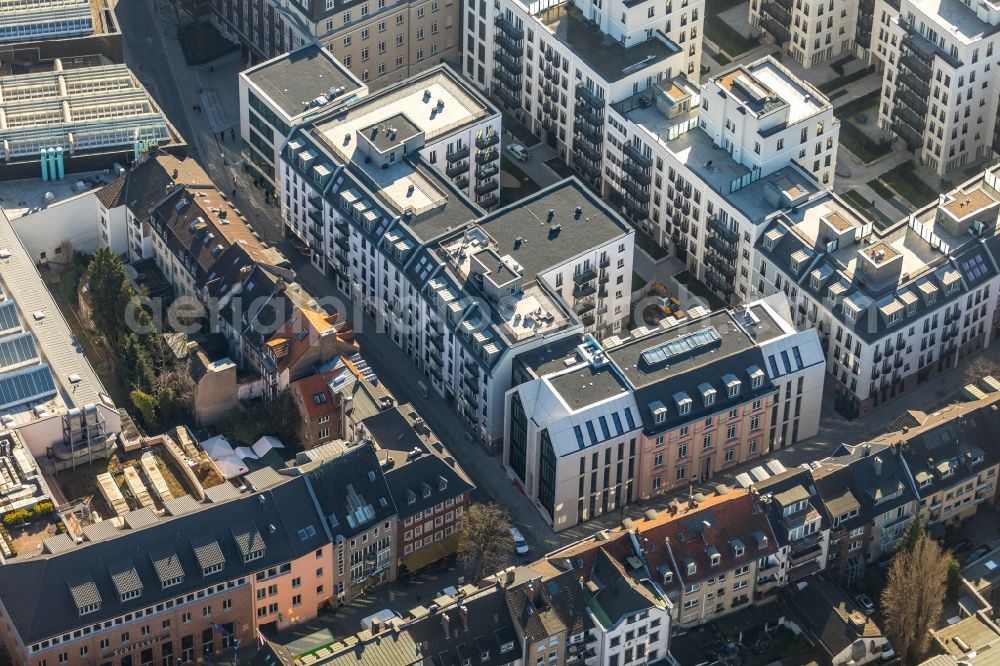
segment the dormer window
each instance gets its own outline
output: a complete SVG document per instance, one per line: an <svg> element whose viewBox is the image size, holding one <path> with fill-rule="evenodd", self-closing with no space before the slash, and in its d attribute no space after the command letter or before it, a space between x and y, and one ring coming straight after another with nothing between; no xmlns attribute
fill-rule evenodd
<svg viewBox="0 0 1000 666"><path fill-rule="evenodd" d="M743 543L738 539L734 539L730 541L730 544L736 557L742 557L745 552L745 547Z"/></svg>
<svg viewBox="0 0 1000 666"><path fill-rule="evenodd" d="M923 488L927 487L931 485L933 481L932 477L927 477L920 480L919 487Z"/></svg>
<svg viewBox="0 0 1000 666"><path fill-rule="evenodd" d="M447 480L442 476L438 476L438 488L439 492L446 490L447 486Z"/></svg>
<svg viewBox="0 0 1000 666"><path fill-rule="evenodd" d="M432 491L431 487L428 484L424 483L422 485L422 495L424 499L430 498Z"/></svg>
<svg viewBox="0 0 1000 666"><path fill-rule="evenodd" d="M694 560L689 558L686 563L687 576L694 575L697 571L697 566Z"/></svg>
<svg viewBox="0 0 1000 666"><path fill-rule="evenodd" d="M686 415L690 413L692 401L684 391L675 393L673 397L678 409L678 414L682 415Z"/></svg>
<svg viewBox="0 0 1000 666"><path fill-rule="evenodd" d="M664 404L659 401L654 401L649 404L649 408L655 424L661 424L665 422L667 410Z"/></svg>
<svg viewBox="0 0 1000 666"><path fill-rule="evenodd" d="M844 306L844 313L847 320L853 323L855 322L859 311L856 307L849 303L845 301Z"/></svg>
<svg viewBox="0 0 1000 666"><path fill-rule="evenodd" d="M723 377L723 380L727 388L727 391L729 398L735 398L739 396L741 385L741 381L734 375L728 374Z"/></svg>
<svg viewBox="0 0 1000 666"><path fill-rule="evenodd" d="M709 560L710 566L714 567L719 565L721 562L721 555L716 548L710 547L706 550Z"/></svg>
<svg viewBox="0 0 1000 666"><path fill-rule="evenodd" d="M763 385L764 373L759 367L754 365L749 367L747 370L748 375L750 378L752 390L760 389Z"/></svg>
<svg viewBox="0 0 1000 666"><path fill-rule="evenodd" d="M514 649L514 645L513 641L508 641L501 644L500 649L501 653L506 653L511 651Z"/></svg>
<svg viewBox="0 0 1000 666"><path fill-rule="evenodd" d="M415 504L416 500L416 495L411 489L407 489L406 493L407 503L409 505Z"/></svg>
<svg viewBox="0 0 1000 666"><path fill-rule="evenodd" d="M716 391L709 383L702 383L698 387L703 399L703 403L705 407L709 407L715 404Z"/></svg>

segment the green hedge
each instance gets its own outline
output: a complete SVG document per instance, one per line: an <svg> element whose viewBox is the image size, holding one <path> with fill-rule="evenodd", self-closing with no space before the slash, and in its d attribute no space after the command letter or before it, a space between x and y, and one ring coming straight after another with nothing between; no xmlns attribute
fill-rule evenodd
<svg viewBox="0 0 1000 666"><path fill-rule="evenodd" d="M869 67L844 76L840 76L837 78L817 86L821 92L828 93L865 77L874 71L874 68Z"/></svg>
<svg viewBox="0 0 1000 666"><path fill-rule="evenodd" d="M841 145L867 164L872 162L879 158L892 152L891 139L885 139L881 141L876 141L872 139L859 128L853 124L848 119L841 123L839 139Z"/></svg>

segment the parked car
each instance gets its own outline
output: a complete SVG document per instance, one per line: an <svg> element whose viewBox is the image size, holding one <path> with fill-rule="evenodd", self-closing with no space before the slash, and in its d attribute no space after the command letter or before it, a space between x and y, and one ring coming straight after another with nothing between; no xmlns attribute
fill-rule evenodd
<svg viewBox="0 0 1000 666"><path fill-rule="evenodd" d="M399 613L390 609L383 609L366 617L361 620L362 629L370 631L374 623L378 622L380 626L384 626L391 620L395 618L401 618Z"/></svg>
<svg viewBox="0 0 1000 666"><path fill-rule="evenodd" d="M991 549L988 545L980 545L970 552L964 563L968 565L977 560L983 557L989 553Z"/></svg>
<svg viewBox="0 0 1000 666"><path fill-rule="evenodd" d="M865 594L858 594L855 598L855 600L859 606L866 615L870 615L874 613L876 607L871 598Z"/></svg>
<svg viewBox="0 0 1000 666"><path fill-rule="evenodd" d="M529 153L526 147L521 144L514 143L516 144L508 144L505 149L516 159L522 162L526 162L529 157Z"/></svg>
<svg viewBox="0 0 1000 666"><path fill-rule="evenodd" d="M510 533L514 543L514 549L517 555L523 556L528 554L530 548L520 531L515 527L511 527Z"/></svg>
<svg viewBox="0 0 1000 666"><path fill-rule="evenodd" d="M950 549L954 555L960 555L969 551L973 549L973 543L969 538L965 538L952 545Z"/></svg>
<svg viewBox="0 0 1000 666"><path fill-rule="evenodd" d="M880 657L882 661L888 661L892 660L895 656L895 652L893 646L887 641L883 643Z"/></svg>

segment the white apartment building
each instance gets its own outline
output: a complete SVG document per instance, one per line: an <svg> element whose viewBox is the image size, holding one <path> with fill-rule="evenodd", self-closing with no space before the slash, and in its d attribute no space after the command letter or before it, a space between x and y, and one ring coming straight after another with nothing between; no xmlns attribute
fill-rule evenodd
<svg viewBox="0 0 1000 666"><path fill-rule="evenodd" d="M966 2L959 0L901 0L898 13L880 27L876 49L884 54L885 65L878 125L885 131L903 140L919 161L941 176L961 170L965 165L1000 151L1000 135L997 131L997 96L994 91L1000 79L1000 4L988 1Z"/></svg>
<svg viewBox="0 0 1000 666"><path fill-rule="evenodd" d="M308 118L350 104L367 95L369 87L364 84L326 50L312 42L241 72L239 78L240 135L243 142L243 157L245 162L273 187L277 187L276 166L280 160L280 151L292 128Z"/></svg>
<svg viewBox="0 0 1000 666"><path fill-rule="evenodd" d="M757 248L753 277L756 289L762 293L784 292L792 303L796 326L818 329L826 353L828 371L834 380L843 410L863 415L875 407L955 366L958 360L989 344L995 335L995 319L1000 283L997 267L998 238L996 234L997 213L1000 208L998 169L993 168L961 185L932 204L885 229L876 231L835 195L826 192L776 214L766 225Z"/></svg>
<svg viewBox="0 0 1000 666"><path fill-rule="evenodd" d="M500 117L452 72L444 67L372 95L343 112L321 117L294 130L281 154L282 211L285 227L308 244L314 266L333 273L339 287L386 325L392 338L426 374L430 390L453 402L478 439L489 444L502 434L503 395L510 386L512 359L516 354L587 330L599 335L620 330L629 313L634 233L606 206L574 180L563 181L509 207L484 215L483 209L497 206ZM458 187L472 188L478 207Z"/></svg>
<svg viewBox="0 0 1000 666"><path fill-rule="evenodd" d="M780 586L798 582L818 572L824 571L827 565L830 539L830 521L824 514L825 507L817 493L809 469L794 469L754 484L753 489L760 498L777 541L778 549L763 565L758 567L758 585L774 584Z"/></svg>
<svg viewBox="0 0 1000 666"><path fill-rule="evenodd" d="M504 464L507 472L540 509L544 518L558 531L640 500L645 500L688 485L692 481L704 481L725 470L815 435L818 430L825 362L815 330L795 331L782 298L753 302L741 310L690 314L689 320L664 322L663 328L636 330L630 338L608 337L600 344L590 337L558 358L544 358L540 377L512 387L505 400Z"/></svg>
<svg viewBox="0 0 1000 666"><path fill-rule="evenodd" d="M807 68L834 58L843 53L855 53L857 43L867 44L871 29L871 10L875 0L750 0L749 19L751 26L765 32L783 51Z"/></svg>
<svg viewBox="0 0 1000 666"><path fill-rule="evenodd" d="M734 65L697 88L681 78L655 85L640 95L610 107L603 190L607 198L630 220L683 260L694 275L730 303L751 300L754 294L749 278L752 250L767 216L817 192L819 185L833 186L840 125L828 100L812 86L799 80L770 56L747 65Z"/></svg>
<svg viewBox="0 0 1000 666"><path fill-rule="evenodd" d="M573 3L548 1L525 3L515 0L469 3L465 20L464 73L480 89L488 91L536 135L557 149L566 163L574 166L583 180L596 187L601 180L603 129L607 104L625 99L661 81L683 74L696 81L700 73L701 47L700 33L704 15L704 0L670 0L666 2L613 0L606 4L598 0Z"/></svg>

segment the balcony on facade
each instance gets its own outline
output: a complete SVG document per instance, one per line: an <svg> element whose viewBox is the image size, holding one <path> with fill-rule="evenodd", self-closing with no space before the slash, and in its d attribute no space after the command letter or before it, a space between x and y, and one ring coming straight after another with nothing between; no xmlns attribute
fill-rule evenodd
<svg viewBox="0 0 1000 666"><path fill-rule="evenodd" d="M499 134L496 132L490 132L476 138L476 148L480 150L486 149L498 144L499 142Z"/></svg>
<svg viewBox="0 0 1000 666"><path fill-rule="evenodd" d="M624 147L624 154L626 158L635 164L647 170L652 167L652 159L642 154L641 150L633 144L629 143Z"/></svg>
<svg viewBox="0 0 1000 666"><path fill-rule="evenodd" d="M593 282L597 276L596 270L592 268L588 268L578 273L576 273L573 278L575 284L581 285Z"/></svg>
<svg viewBox="0 0 1000 666"><path fill-rule="evenodd" d="M926 98L921 97L908 88L904 88L897 91L895 99L897 103L903 104L907 107L920 118L924 118L928 109L928 104Z"/></svg>
<svg viewBox="0 0 1000 666"><path fill-rule="evenodd" d="M475 158L476 163L479 165L487 164L496 160L500 157L499 152L496 148L491 148L486 150L477 152Z"/></svg>
<svg viewBox="0 0 1000 666"><path fill-rule="evenodd" d="M651 176L649 167L629 159L622 162L622 170L633 180L644 185L648 185L651 181Z"/></svg>
<svg viewBox="0 0 1000 666"><path fill-rule="evenodd" d="M778 44L783 44L789 41L791 37L790 32L786 26L772 16L763 12L763 7L762 9L760 23L760 28L773 35Z"/></svg>
<svg viewBox="0 0 1000 666"><path fill-rule="evenodd" d="M760 10L762 17L766 15L782 26L787 30L791 23L791 2L788 0L773 0L769 2L764 2L761 6Z"/></svg>
<svg viewBox="0 0 1000 666"><path fill-rule="evenodd" d="M460 146L451 151L446 154L446 159L449 164L458 162L467 159L470 154L470 150L468 146Z"/></svg>
<svg viewBox="0 0 1000 666"><path fill-rule="evenodd" d="M573 297L577 299L586 298L595 294L597 289L592 282L579 283L574 286L573 293Z"/></svg>
<svg viewBox="0 0 1000 666"><path fill-rule="evenodd" d="M483 165L476 169L475 174L477 180L483 180L491 178L499 172L499 167L494 163Z"/></svg>
<svg viewBox="0 0 1000 666"><path fill-rule="evenodd" d="M494 193L478 201L478 203L482 208L487 209L491 209L499 203L499 198L496 193Z"/></svg>
<svg viewBox="0 0 1000 666"><path fill-rule="evenodd" d="M935 57L939 57L952 68L958 68L962 66L961 60L946 51L931 40L917 32L913 26L900 16L899 23L907 31L900 44L904 49L922 59L930 66Z"/></svg>
<svg viewBox="0 0 1000 666"><path fill-rule="evenodd" d="M499 183L495 178L475 187L474 189L476 196L484 196L499 189Z"/></svg>
<svg viewBox="0 0 1000 666"><path fill-rule="evenodd" d="M446 168L446 175L451 178L467 173L470 164L466 161L462 161L449 164Z"/></svg>
<svg viewBox="0 0 1000 666"><path fill-rule="evenodd" d="M903 139L911 150L917 150L923 145L922 136L922 130L918 130L899 119L894 113L893 121L890 127L894 133Z"/></svg>

